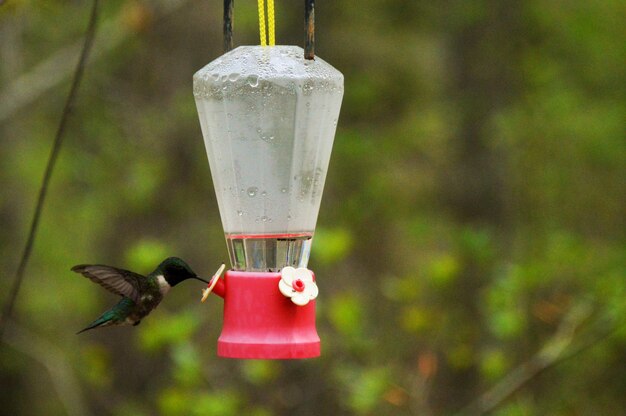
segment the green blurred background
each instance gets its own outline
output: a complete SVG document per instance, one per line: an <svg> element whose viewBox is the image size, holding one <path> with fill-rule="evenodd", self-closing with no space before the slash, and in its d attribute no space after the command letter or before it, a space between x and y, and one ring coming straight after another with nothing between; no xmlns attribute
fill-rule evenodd
<svg viewBox="0 0 626 416"><path fill-rule="evenodd" d="M185 258L197 272L207 275L228 258L192 92L192 73L222 54L221 0L108 0L103 3L98 33L52 183L27 275L0 352L0 414L5 415L438 415L483 413L490 398L504 396L493 403L495 415L620 415L626 408L626 260L625 241L626 149L626 5L623 1L405 0L317 1L317 53L345 74L345 95L310 264L319 278L318 328L323 344L322 358L302 361L241 361L216 358L216 342L221 326L221 301L215 297L200 305L200 285L185 283L139 326L74 334L117 299L68 269L79 262L105 263L147 273L168 254ZM10 1L0 8L0 302L4 302L23 247L36 196L89 15L90 1ZM303 44L303 3L277 0L277 41L282 44ZM256 1L237 0L235 7L235 45L258 44Z"/></svg>

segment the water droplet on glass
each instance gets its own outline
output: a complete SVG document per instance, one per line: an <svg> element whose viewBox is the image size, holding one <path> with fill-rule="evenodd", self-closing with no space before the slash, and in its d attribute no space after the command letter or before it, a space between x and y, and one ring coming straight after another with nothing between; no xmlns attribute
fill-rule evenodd
<svg viewBox="0 0 626 416"><path fill-rule="evenodd" d="M286 193L287 192L287 188L282 188L281 191L281 193Z"/></svg>
<svg viewBox="0 0 626 416"><path fill-rule="evenodd" d="M262 222L267 222L269 218L265 216L262 216L261 219Z"/></svg>
<svg viewBox="0 0 626 416"><path fill-rule="evenodd" d="M239 216L243 216L244 214L244 212L240 210L237 210L237 215Z"/></svg>
<svg viewBox="0 0 626 416"><path fill-rule="evenodd" d="M256 196L257 192L258 192L258 188L256 187L250 187L247 189L247 193L249 197L253 197Z"/></svg>
<svg viewBox="0 0 626 416"><path fill-rule="evenodd" d="M251 75L247 77L247 82L251 87L255 88L258 86L259 80L257 75Z"/></svg>
<svg viewBox="0 0 626 416"><path fill-rule="evenodd" d="M262 136L261 134L261 139L269 143L273 142L274 138L274 136L272 135L263 134Z"/></svg>
<svg viewBox="0 0 626 416"><path fill-rule="evenodd" d="M268 195L267 194L267 192L266 191L262 191L261 195L264 196Z"/></svg>
<svg viewBox="0 0 626 416"><path fill-rule="evenodd" d="M239 77L240 76L239 73L231 73L229 76L229 80L233 82L237 80Z"/></svg>

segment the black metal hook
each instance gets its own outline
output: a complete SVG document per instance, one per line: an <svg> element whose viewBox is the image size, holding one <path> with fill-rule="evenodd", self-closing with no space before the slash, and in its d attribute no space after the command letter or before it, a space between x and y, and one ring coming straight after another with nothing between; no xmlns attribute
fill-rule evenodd
<svg viewBox="0 0 626 416"><path fill-rule="evenodd" d="M224 44L224 51L225 53L233 49L233 18L234 0L224 0L223 24Z"/></svg>
<svg viewBox="0 0 626 416"><path fill-rule="evenodd" d="M315 4L315 0L305 0L305 42L304 55L305 59L310 60L314 60L315 50L315 15L314 10Z"/></svg>

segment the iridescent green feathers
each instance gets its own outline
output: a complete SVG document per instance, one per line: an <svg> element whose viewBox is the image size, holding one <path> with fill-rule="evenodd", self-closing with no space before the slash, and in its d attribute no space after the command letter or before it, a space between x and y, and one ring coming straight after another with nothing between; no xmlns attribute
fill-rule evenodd
<svg viewBox="0 0 626 416"><path fill-rule="evenodd" d="M181 258L171 257L166 259L151 273L146 276L127 270L105 265L75 265L71 270L88 278L113 293L122 297L119 303L104 313L97 319L78 333L95 328L114 325L136 325L156 307L171 288L182 281L192 278L207 283L204 279L199 278Z"/></svg>
<svg viewBox="0 0 626 416"><path fill-rule="evenodd" d="M131 299L124 297L112 308L101 315L101 316L86 327L78 332L76 333L78 334L94 328L115 325L129 324L128 319L136 305L134 301ZM140 322L133 322L133 325L137 325Z"/></svg>

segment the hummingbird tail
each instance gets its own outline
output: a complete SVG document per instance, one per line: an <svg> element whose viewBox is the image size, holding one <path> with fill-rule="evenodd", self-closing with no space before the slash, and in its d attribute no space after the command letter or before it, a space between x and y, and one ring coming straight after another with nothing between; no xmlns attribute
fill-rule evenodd
<svg viewBox="0 0 626 416"><path fill-rule="evenodd" d="M101 327L115 325L126 325L134 322L128 318L135 306L134 301L124 296L117 305L105 312L98 318L86 327L78 332L77 334L96 328Z"/></svg>
<svg viewBox="0 0 626 416"><path fill-rule="evenodd" d="M86 327L76 333L77 335L86 331L96 328L104 326L112 325L114 320L114 316L107 316L110 314L105 313L99 318L94 321Z"/></svg>

